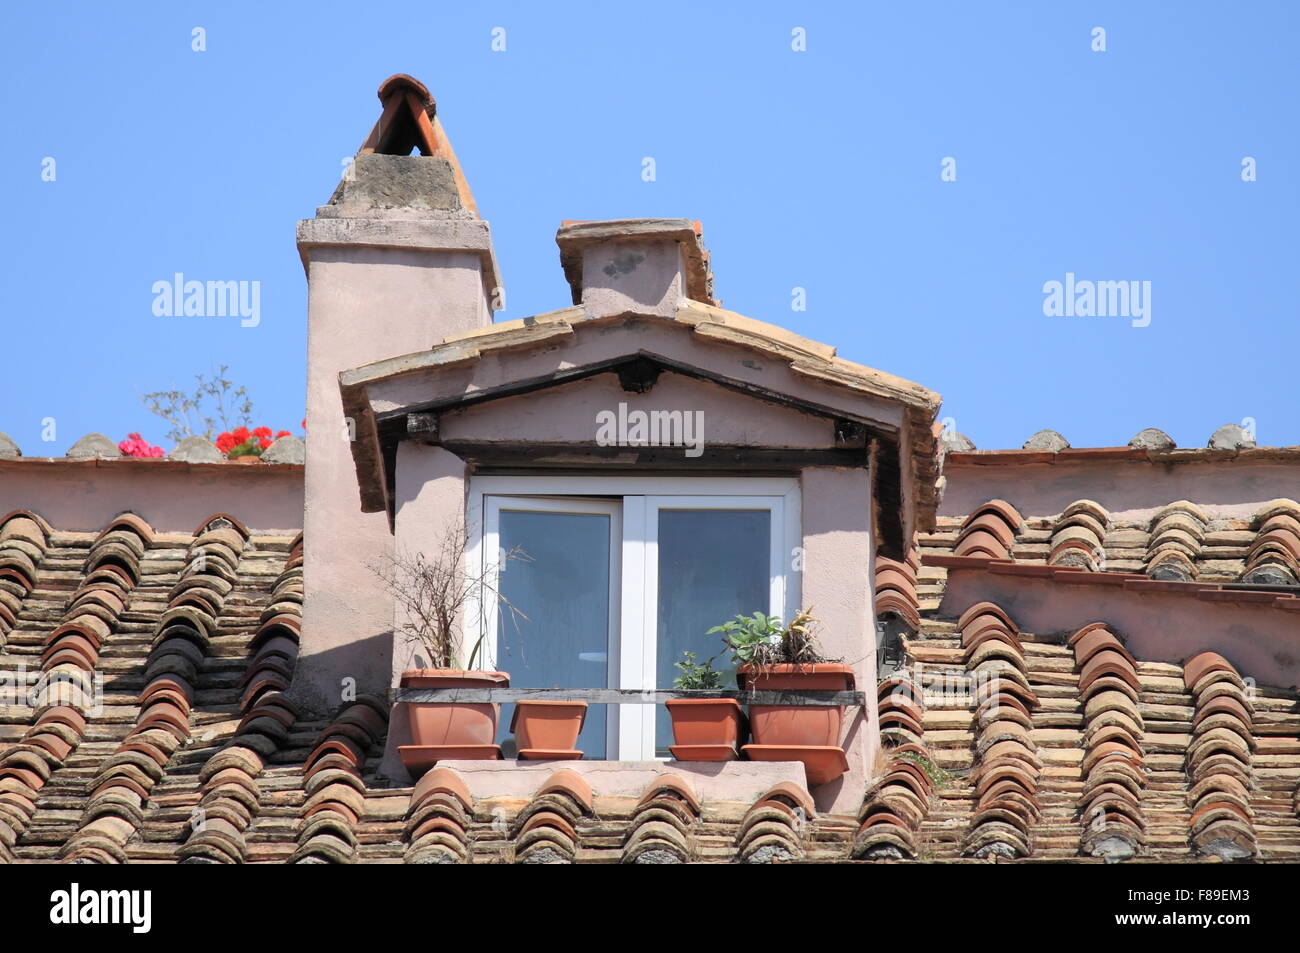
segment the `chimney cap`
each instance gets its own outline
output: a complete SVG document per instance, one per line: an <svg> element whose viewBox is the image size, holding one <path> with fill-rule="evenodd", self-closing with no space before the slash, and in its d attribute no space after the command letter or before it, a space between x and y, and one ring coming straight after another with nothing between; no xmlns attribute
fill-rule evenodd
<svg viewBox="0 0 1300 953"><path fill-rule="evenodd" d="M411 91L417 96L420 102L431 116L436 104L428 88L421 82L408 74L399 73L389 77L380 84L378 91L378 98L382 103L386 103L390 97L400 92Z"/></svg>
<svg viewBox="0 0 1300 953"><path fill-rule="evenodd" d="M618 243L648 243L674 241L682 246L687 298L709 305L718 305L713 296L713 277L709 265L709 253L703 246L701 222L684 218L661 219L631 219L596 221L564 220L557 232L556 239L564 272L571 289L573 304L580 304L583 290L582 257L583 250L594 245Z"/></svg>

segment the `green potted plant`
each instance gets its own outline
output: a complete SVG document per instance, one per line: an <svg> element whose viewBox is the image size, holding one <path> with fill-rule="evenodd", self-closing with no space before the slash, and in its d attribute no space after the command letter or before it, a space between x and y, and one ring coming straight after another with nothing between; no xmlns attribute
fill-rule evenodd
<svg viewBox="0 0 1300 953"><path fill-rule="evenodd" d="M445 532L435 553L397 554L371 568L395 598L405 620L398 625L398 635L412 648L416 665L402 672L399 683L401 688L424 689L509 687L509 673L475 668L482 646L482 635L469 650L464 666L456 664L462 648L462 619L467 609L493 599L512 614L521 615L497 591L489 573L464 572L467 532L463 526L455 526ZM412 744L398 747L404 765L416 777L442 759L500 759L501 751L496 739L500 707L497 703L441 702L405 703ZM505 555L508 560L521 555L513 552Z"/></svg>
<svg viewBox="0 0 1300 953"><path fill-rule="evenodd" d="M733 698L688 698L668 700L666 706L671 717L675 744L670 747L673 757L680 761L720 762L736 759L745 728L745 718L742 706ZM673 664L682 673L675 678L673 685L678 691L722 689L722 674L713 667L714 657L699 663L695 652L685 651L682 660Z"/></svg>
<svg viewBox="0 0 1300 953"><path fill-rule="evenodd" d="M721 634L737 665L737 681L740 689L750 691L844 691L855 687L853 667L823 656L815 630L821 624L808 609L799 611L788 626L760 612L737 618L710 631ZM796 760L804 762L810 784L818 785L840 777L847 769L847 760L840 742L843 719L843 705L788 704L784 705L750 705L750 718L753 742L742 749L749 759L772 761Z"/></svg>

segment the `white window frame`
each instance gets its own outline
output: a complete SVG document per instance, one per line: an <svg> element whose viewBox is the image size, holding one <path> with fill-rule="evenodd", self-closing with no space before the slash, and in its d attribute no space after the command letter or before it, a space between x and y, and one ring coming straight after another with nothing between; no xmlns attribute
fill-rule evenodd
<svg viewBox="0 0 1300 953"><path fill-rule="evenodd" d="M500 554L500 516L502 511L517 511L605 515L609 517L609 580L606 652L607 677L605 687L617 687L620 669L621 638L620 633L621 610L620 606L622 573L621 560L623 544L622 508L619 501L605 498L557 497L545 498L493 494L484 497L484 517L482 527L483 554ZM497 599L489 599L485 604L482 618L485 631L492 634L481 643L484 668L496 669L498 647L496 637L501 608ZM617 711L607 712L606 751L618 751ZM485 568L485 577L495 589L499 586L501 569L500 562L494 561Z"/></svg>
<svg viewBox="0 0 1300 953"><path fill-rule="evenodd" d="M655 686L657 650L658 513L662 509L766 509L772 513L768 613L784 618L800 606L802 560L796 557L802 545L799 484L796 478L577 476L483 476L471 478L467 503L468 541L466 560L472 572L482 571L495 584L499 554L499 515L502 503L555 512L611 512L611 610L609 672L615 688L649 690L666 686ZM655 756L655 705L609 706L607 751L620 760L652 760ZM489 599L480 612L477 604L468 605L464 629L467 647L482 639L485 668L496 664L497 605ZM605 508L577 509L589 504Z"/></svg>

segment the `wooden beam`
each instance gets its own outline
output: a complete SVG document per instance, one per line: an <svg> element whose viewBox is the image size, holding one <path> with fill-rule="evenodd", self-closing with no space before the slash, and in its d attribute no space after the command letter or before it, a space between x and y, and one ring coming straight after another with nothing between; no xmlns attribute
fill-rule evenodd
<svg viewBox="0 0 1300 953"><path fill-rule="evenodd" d="M670 700L731 698L748 705L777 705L797 707L837 705L861 707L865 705L865 693L858 691L767 690L763 691L715 690L669 690L526 688L446 688L442 689L399 689L396 698L398 703L509 703L526 700L584 701L590 704L661 704Z"/></svg>
<svg viewBox="0 0 1300 953"><path fill-rule="evenodd" d="M877 551L887 558L902 561L910 547L910 540L904 540L902 505L903 501L902 488L903 484L899 450L896 442L875 440L871 456L871 476L877 521Z"/></svg>
<svg viewBox="0 0 1300 953"><path fill-rule="evenodd" d="M757 469L793 473L805 467L866 467L867 455L865 449L851 448L805 449L705 445L699 456L688 456L684 446L643 447L627 446L600 446L594 443L568 444L536 444L443 440L439 445L467 462L482 466L509 467L601 467L672 470L721 470L748 471Z"/></svg>

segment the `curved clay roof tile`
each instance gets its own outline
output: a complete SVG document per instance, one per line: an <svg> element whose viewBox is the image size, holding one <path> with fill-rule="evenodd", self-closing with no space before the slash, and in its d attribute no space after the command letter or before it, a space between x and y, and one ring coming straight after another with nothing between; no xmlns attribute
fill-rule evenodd
<svg viewBox="0 0 1300 953"><path fill-rule="evenodd" d="M982 531L992 534L1008 549L1014 544L1017 533L1016 526L1008 523L1001 513L994 511L985 511L966 521L961 528L959 539L977 531Z"/></svg>
<svg viewBox="0 0 1300 953"><path fill-rule="evenodd" d="M1266 503L1252 516L1252 525L1261 526L1271 518L1280 515L1286 515L1300 520L1300 502L1287 498L1277 498Z"/></svg>
<svg viewBox="0 0 1300 953"><path fill-rule="evenodd" d="M130 531L139 537L146 545L152 543L155 534L153 529L149 523L136 514L126 511L115 517L100 533L97 540L116 530L122 529Z"/></svg>
<svg viewBox="0 0 1300 953"><path fill-rule="evenodd" d="M1235 668L1221 655L1212 651L1204 651L1189 658L1183 665L1183 676L1184 684L1189 690L1194 688L1197 682L1206 674L1213 671L1220 671L1230 673L1234 676L1238 674Z"/></svg>
<svg viewBox="0 0 1300 953"><path fill-rule="evenodd" d="M1000 540L996 534L984 529L974 529L969 532L964 532L956 542L953 552L955 556L981 556L993 559L1006 559L1009 554L1009 548Z"/></svg>
<svg viewBox="0 0 1300 953"><path fill-rule="evenodd" d="M210 516L198 525L191 535L197 538L212 530L214 524L220 525L220 521L224 521L238 531L245 541L250 537L250 532L242 521L230 514L223 512L219 512Z"/></svg>
<svg viewBox="0 0 1300 953"><path fill-rule="evenodd" d="M1058 525L1072 517L1083 514L1090 517L1104 528L1110 522L1110 514L1102 505L1090 499L1081 499L1072 503L1063 510L1058 519Z"/></svg>
<svg viewBox="0 0 1300 953"><path fill-rule="evenodd" d="M793 782L786 781L778 783L755 801L755 808L770 802L779 804L787 800L791 806L802 808L807 817L816 816L816 806L809 792L801 786Z"/></svg>
<svg viewBox="0 0 1300 953"><path fill-rule="evenodd" d="M1018 534L1024 526L1024 519L1012 504L1002 499L992 499L978 507L968 516L963 524L963 528L971 523L984 513L995 513L1011 528Z"/></svg>
<svg viewBox="0 0 1300 953"><path fill-rule="evenodd" d="M53 527L42 517L30 509L15 509L0 517L0 542L21 533L20 538L27 538L38 545L44 546L53 532ZM29 529L26 523L18 522L11 526L10 522L15 520L30 522L39 532L39 536L35 538L29 538Z"/></svg>
<svg viewBox="0 0 1300 953"><path fill-rule="evenodd" d="M645 805L667 793L676 796L690 806L693 812L697 815L701 812L701 805L693 790L687 782L678 775L670 773L664 773L659 776L647 786L638 803L638 807Z"/></svg>
<svg viewBox="0 0 1300 953"><path fill-rule="evenodd" d="M1243 723L1249 726L1252 722L1252 715L1241 702L1230 696L1222 695L1210 700L1197 708L1193 720L1193 731L1207 718L1217 714L1228 714L1237 718Z"/></svg>
<svg viewBox="0 0 1300 953"><path fill-rule="evenodd" d="M1137 677L1133 663L1120 646L1118 650L1104 647L1096 651L1080 668L1079 689L1080 695L1086 695L1089 689L1098 679L1108 675L1114 676L1124 681L1136 692L1141 692L1141 685Z"/></svg>
<svg viewBox="0 0 1300 953"><path fill-rule="evenodd" d="M1136 669L1136 660L1119 639L1109 628L1106 623L1094 622L1078 630L1069 640L1067 644L1073 648L1077 665L1082 665L1104 648L1120 653Z"/></svg>
<svg viewBox="0 0 1300 953"><path fill-rule="evenodd" d="M978 616L985 613L991 613L1002 621L1009 631L1018 634L1019 630L1008 614L1002 609L992 602L982 601L972 605L962 613L957 624L958 629L964 629Z"/></svg>
<svg viewBox="0 0 1300 953"><path fill-rule="evenodd" d="M579 805L588 813L594 813L593 791L588 781L572 769L564 768L556 771L550 775L545 783L533 796L534 800L550 793L557 793L566 795Z"/></svg>

